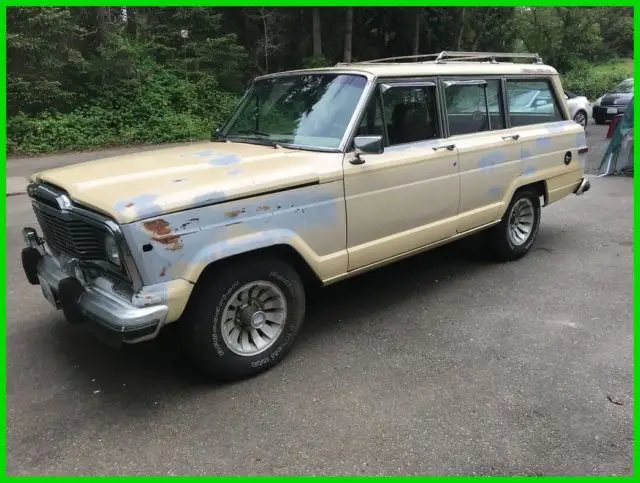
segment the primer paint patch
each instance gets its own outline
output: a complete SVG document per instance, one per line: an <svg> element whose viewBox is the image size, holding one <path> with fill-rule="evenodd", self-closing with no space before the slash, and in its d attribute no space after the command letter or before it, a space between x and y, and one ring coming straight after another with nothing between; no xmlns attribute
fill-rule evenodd
<svg viewBox="0 0 640 483"><path fill-rule="evenodd" d="M485 156L481 157L478 164L480 169L489 169L498 164L501 164L507 161L507 155L504 150L493 150L486 154Z"/></svg>

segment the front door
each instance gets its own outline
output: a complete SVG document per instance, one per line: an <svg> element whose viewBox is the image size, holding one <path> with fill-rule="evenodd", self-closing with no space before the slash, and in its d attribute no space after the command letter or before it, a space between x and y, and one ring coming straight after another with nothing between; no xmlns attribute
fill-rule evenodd
<svg viewBox="0 0 640 483"><path fill-rule="evenodd" d="M459 193L458 151L442 135L443 130L438 115L440 107L435 82L429 80L408 82L397 81L379 84L358 129L357 135L382 135L385 146L383 154L362 154L363 164L351 164L356 155L351 151L345 156L344 172L347 220L347 245L349 256L349 270L357 269L410 251L452 236L456 233L455 218L458 213Z"/></svg>

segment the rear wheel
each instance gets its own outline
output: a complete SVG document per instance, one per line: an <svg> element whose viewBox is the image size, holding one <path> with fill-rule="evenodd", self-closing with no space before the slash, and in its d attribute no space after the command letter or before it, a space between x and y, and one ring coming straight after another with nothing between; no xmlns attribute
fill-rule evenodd
<svg viewBox="0 0 640 483"><path fill-rule="evenodd" d="M539 194L532 188L522 188L515 193L500 223L489 232L491 246L494 256L501 261L510 261L518 259L527 254L534 242L538 232L541 215L540 199Z"/></svg>
<svg viewBox="0 0 640 483"><path fill-rule="evenodd" d="M299 276L293 268L278 259L262 258L251 258L227 265L217 271L213 270L199 282L186 314L182 321L186 347L197 366L216 379L233 380L255 375L274 366L283 359L292 346L304 318L305 308L305 292Z"/></svg>

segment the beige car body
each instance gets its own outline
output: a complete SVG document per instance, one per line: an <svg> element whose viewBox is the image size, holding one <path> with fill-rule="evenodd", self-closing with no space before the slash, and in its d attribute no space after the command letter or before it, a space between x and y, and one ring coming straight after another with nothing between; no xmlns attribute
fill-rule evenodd
<svg viewBox="0 0 640 483"><path fill-rule="evenodd" d="M517 188L536 183L547 206L576 191L583 180L586 143L584 129L571 120L557 72L547 65L479 62L421 63L398 64L354 64L310 71L355 73L367 76L368 84L341 145L341 153L318 152L232 142L205 142L89 162L38 173L32 179L64 189L72 203L84 206L116 222L126 242L126 254L137 281L125 297L135 308L164 304L169 308L163 324L178 320L203 270L216 262L258 250L277 249L302 264L325 285L460 238L499 223ZM470 134L385 148L381 154L362 154L365 164L350 164L356 153L346 148L377 79L395 77L512 76L551 80L565 121ZM109 290L108 283L97 279L87 282L97 290ZM571 163L562 162L567 152L573 153ZM455 149L433 149L455 144Z"/></svg>

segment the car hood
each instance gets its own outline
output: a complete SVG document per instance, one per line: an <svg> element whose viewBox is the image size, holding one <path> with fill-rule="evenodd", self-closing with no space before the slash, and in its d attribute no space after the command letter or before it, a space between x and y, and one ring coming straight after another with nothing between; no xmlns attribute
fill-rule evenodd
<svg viewBox="0 0 640 483"><path fill-rule="evenodd" d="M49 183L65 190L73 201L108 215L120 223L126 223L167 213L288 188L306 184L331 181L340 174L342 154L305 151L242 143L206 142L103 159L40 172L32 176L32 180Z"/></svg>
<svg viewBox="0 0 640 483"><path fill-rule="evenodd" d="M617 105L626 104L630 102L633 97L633 93L620 93L616 94L612 93L607 93L602 97L601 103L606 104L612 104Z"/></svg>

